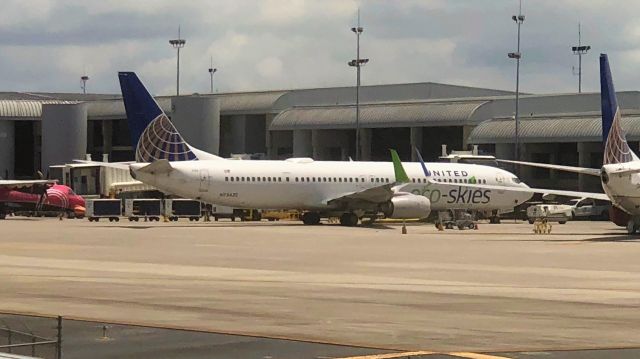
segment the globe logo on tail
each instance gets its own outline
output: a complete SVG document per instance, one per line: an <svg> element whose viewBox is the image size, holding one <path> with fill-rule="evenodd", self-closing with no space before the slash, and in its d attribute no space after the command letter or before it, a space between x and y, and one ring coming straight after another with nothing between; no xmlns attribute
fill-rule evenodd
<svg viewBox="0 0 640 359"><path fill-rule="evenodd" d="M621 118L619 106L615 112L611 127L607 137L604 153L603 165L610 164L631 162L634 158L631 150L625 138L625 133L621 125Z"/></svg>
<svg viewBox="0 0 640 359"><path fill-rule="evenodd" d="M136 148L136 161L141 162L151 162L162 159L170 161L180 161L197 160L197 158L183 139L165 114L161 113L160 115L150 122L141 135Z"/></svg>

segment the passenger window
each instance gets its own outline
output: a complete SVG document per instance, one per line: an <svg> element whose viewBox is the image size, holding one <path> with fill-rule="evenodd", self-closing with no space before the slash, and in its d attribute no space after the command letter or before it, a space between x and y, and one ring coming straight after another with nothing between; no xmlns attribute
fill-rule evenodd
<svg viewBox="0 0 640 359"><path fill-rule="evenodd" d="M287 177L285 178L286 182L289 182L289 177Z"/></svg>
<svg viewBox="0 0 640 359"><path fill-rule="evenodd" d="M295 182L298 182L298 177L295 177Z"/></svg>
<svg viewBox="0 0 640 359"><path fill-rule="evenodd" d="M323 177L323 182L327 182L327 178L325 177Z"/></svg>
<svg viewBox="0 0 640 359"><path fill-rule="evenodd" d="M228 177L225 177L225 181L228 181Z"/></svg>
<svg viewBox="0 0 640 359"><path fill-rule="evenodd" d="M282 181L280 176L279 178L278 176L278 182L281 182Z"/></svg>
<svg viewBox="0 0 640 359"><path fill-rule="evenodd" d="M234 182L232 181L234 181L234 177L230 177L230 181Z"/></svg>
<svg viewBox="0 0 640 359"><path fill-rule="evenodd" d="M256 181L255 177L251 177L251 181L255 182Z"/></svg>
<svg viewBox="0 0 640 359"><path fill-rule="evenodd" d="M349 178L349 182L353 182L353 178Z"/></svg>

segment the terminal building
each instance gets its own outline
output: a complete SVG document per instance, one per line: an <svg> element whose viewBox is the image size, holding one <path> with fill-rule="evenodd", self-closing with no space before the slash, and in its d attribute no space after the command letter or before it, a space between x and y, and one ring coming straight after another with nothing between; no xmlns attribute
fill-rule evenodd
<svg viewBox="0 0 640 359"><path fill-rule="evenodd" d="M334 87L328 88L188 95L184 96L159 96L157 100L187 141L197 148L226 157L236 154L252 154L252 158L281 159L292 157L311 157L317 160L348 160L355 155L355 130L356 124L355 87ZM450 149L466 149L477 144L481 152L505 159L514 159L515 123L513 119L515 100L514 92L434 83L362 86L360 92L361 160L389 161L388 148L396 148L404 161L416 160L411 146L419 147L426 160L437 160L444 143ZM134 158L123 104L119 95L97 94L38 93L0 92L0 178L31 178L38 169L46 174L50 167L90 156L95 160L130 161ZM598 168L602 161L602 154L599 93L525 94L520 96L522 160ZM520 175L527 184L542 187L598 191L599 179L541 169L521 168ZM640 138L640 91L618 92L619 105L623 108L624 124L631 147L637 151Z"/></svg>

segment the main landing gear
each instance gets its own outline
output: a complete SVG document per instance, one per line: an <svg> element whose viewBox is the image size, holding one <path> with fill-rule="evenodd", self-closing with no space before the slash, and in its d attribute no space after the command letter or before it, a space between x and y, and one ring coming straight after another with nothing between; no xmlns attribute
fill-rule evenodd
<svg viewBox="0 0 640 359"><path fill-rule="evenodd" d="M318 225L320 222L320 217L319 213L315 212L306 212L301 216L302 220L305 225Z"/></svg>
<svg viewBox="0 0 640 359"><path fill-rule="evenodd" d="M353 213L349 212L347 213L343 213L340 217L340 224L343 226L350 226L348 227L356 226L358 223L359 219L357 215Z"/></svg>
<svg viewBox="0 0 640 359"><path fill-rule="evenodd" d="M640 228L640 227L634 218L632 218L628 221L627 226L627 233L631 235L637 233Z"/></svg>

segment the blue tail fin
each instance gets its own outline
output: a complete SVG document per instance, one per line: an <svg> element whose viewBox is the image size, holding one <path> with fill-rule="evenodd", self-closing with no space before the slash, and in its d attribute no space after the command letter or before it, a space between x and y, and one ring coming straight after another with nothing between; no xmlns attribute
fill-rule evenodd
<svg viewBox="0 0 640 359"><path fill-rule="evenodd" d="M423 171L426 177L430 177L431 175L430 171L428 170L424 161L417 147L415 147L415 151L418 159L421 165Z"/></svg>
<svg viewBox="0 0 640 359"><path fill-rule="evenodd" d="M119 72L118 74L124 103L133 144L136 150L136 162L152 162L159 159L165 159L169 161L182 161L198 159L189 146L182 138L169 119L146 89L135 73L131 72Z"/></svg>
<svg viewBox="0 0 640 359"><path fill-rule="evenodd" d="M621 111L618 105L609 65L607 54L600 54L600 61L601 104L602 120L602 132L604 148L604 153L603 164L623 163L633 161L638 159L636 155L629 148L621 122Z"/></svg>

